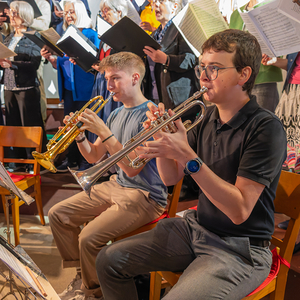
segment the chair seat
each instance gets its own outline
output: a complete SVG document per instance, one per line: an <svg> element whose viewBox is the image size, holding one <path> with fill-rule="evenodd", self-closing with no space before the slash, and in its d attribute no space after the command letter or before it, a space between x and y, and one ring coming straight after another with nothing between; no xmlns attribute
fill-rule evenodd
<svg viewBox="0 0 300 300"><path fill-rule="evenodd" d="M147 225L153 224L158 222L160 220L166 218L170 218L169 213L168 215L168 211L165 211L161 216L154 220L146 224Z"/></svg>
<svg viewBox="0 0 300 300"><path fill-rule="evenodd" d="M277 247L272 250L272 264L270 272L268 276L263 283L248 295L246 296L248 297L254 294L255 294L263 289L267 286L273 281L274 281L274 290L275 288L275 281L280 268L281 263L285 265L289 268L290 268L290 264L284 259L279 255L279 248Z"/></svg>

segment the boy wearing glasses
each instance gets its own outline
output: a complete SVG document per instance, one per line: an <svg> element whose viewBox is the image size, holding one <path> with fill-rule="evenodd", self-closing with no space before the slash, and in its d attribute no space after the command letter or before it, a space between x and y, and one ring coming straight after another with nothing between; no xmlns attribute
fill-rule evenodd
<svg viewBox="0 0 300 300"><path fill-rule="evenodd" d="M122 299L126 290L127 299L137 299L133 279L135 275L157 270L174 271L184 271L179 281L163 299L168 300L210 300L214 299L239 300L246 296L261 284L269 274L272 261L272 255L269 249L269 241L274 229L274 209L273 202L281 170L281 166L286 156L286 137L281 123L275 115L259 106L251 92L261 61L261 49L255 37L246 32L230 29L216 34L209 38L202 47L202 58L196 70L201 86L206 86L208 90L203 97L215 105L209 107L201 123L187 134L181 121L175 121L179 131L173 134L165 133L156 134L155 141L147 142L142 158L157 157L157 164L160 176L166 185L174 184L185 174L190 174L200 188L198 210L188 210L183 217L163 220L152 230L108 246L99 253L96 262L97 272L105 299L115 300ZM150 111L146 113L150 120L155 119L154 112L158 111L161 115L165 107L160 103L158 108L153 105L148 105Z"/></svg>

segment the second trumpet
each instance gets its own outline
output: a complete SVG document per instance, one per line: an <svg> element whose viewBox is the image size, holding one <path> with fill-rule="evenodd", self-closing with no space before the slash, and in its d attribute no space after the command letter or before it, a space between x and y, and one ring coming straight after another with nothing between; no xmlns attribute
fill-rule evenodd
<svg viewBox="0 0 300 300"><path fill-rule="evenodd" d="M57 169L54 165L54 161L57 155L65 151L71 144L80 133L80 129L83 124L82 122L77 120L79 115L90 105L95 102L93 106L89 108L97 114L106 104L109 100L113 97L114 93L111 93L105 101L102 96L97 96L91 99L82 107L80 111L75 112L73 116L68 120L67 124L54 135L52 139L48 142L47 147L48 151L43 153L39 153L35 151L32 152L33 157L37 160L40 165L54 173L56 173Z"/></svg>

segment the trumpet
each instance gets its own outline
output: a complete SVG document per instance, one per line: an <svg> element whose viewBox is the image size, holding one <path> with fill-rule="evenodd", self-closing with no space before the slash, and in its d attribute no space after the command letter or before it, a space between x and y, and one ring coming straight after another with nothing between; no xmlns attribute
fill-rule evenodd
<svg viewBox="0 0 300 300"><path fill-rule="evenodd" d="M54 161L57 155L65 151L71 144L79 134L80 132L79 130L83 124L83 122L77 120L78 116L91 104L95 102L93 106L90 109L96 113L96 114L106 105L109 100L113 97L114 93L110 93L109 97L104 101L102 96L97 96L89 100L80 110L75 112L73 116L69 119L65 126L56 133L53 138L48 141L47 148L49 150L43 153L39 153L35 151L32 152L32 156L37 160L40 165L54 173L56 173L57 169L54 165Z"/></svg>
<svg viewBox="0 0 300 300"><path fill-rule="evenodd" d="M201 109L201 114L198 115L193 123L189 120L183 123L187 132L196 126L197 126L204 116L205 110L205 106L203 102L199 100L195 100L207 91L207 88L203 86L201 90L196 92L196 93L174 109L175 114L171 117L166 111L162 116L159 116L157 111L157 119L151 122L151 124L148 128L143 130L124 144L122 149L112 155L102 162L84 171L74 171L70 169L69 170L84 191L90 196L91 188L103 174L104 174L114 165L126 157L130 161L129 166L133 168L139 168L151 159L141 159L137 156L135 159L131 160L128 155L130 152L134 151L137 147L142 145L157 132L160 130L172 133L177 131L176 125L174 124L174 120L178 119L182 115L193 107L198 105Z"/></svg>

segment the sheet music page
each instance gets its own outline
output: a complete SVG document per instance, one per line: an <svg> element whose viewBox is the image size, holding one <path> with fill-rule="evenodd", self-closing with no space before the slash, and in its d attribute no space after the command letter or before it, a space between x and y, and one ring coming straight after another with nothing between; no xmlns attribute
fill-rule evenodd
<svg viewBox="0 0 300 300"><path fill-rule="evenodd" d="M7 172L5 168L2 163L1 161L0 163L0 185L6 188L8 187L15 195L21 199L28 205L35 201L32 197L17 187Z"/></svg>
<svg viewBox="0 0 300 300"><path fill-rule="evenodd" d="M57 33L55 29L51 27L51 28L48 29L40 32L40 34L49 40L52 44L56 45L57 41L60 39L60 35Z"/></svg>
<svg viewBox="0 0 300 300"><path fill-rule="evenodd" d="M294 3L291 1L281 0L280 5L279 3L278 11L293 19L295 21L300 23L300 7L298 4Z"/></svg>
<svg viewBox="0 0 300 300"><path fill-rule="evenodd" d="M197 57L199 56L201 51L201 47L206 40L211 36L216 33L224 30L228 28L228 26L225 21L221 14L215 1L216 0L192 0L185 6L181 12L180 12L174 17L173 22L182 35L189 45Z"/></svg>
<svg viewBox="0 0 300 300"><path fill-rule="evenodd" d="M276 0L256 8L248 13L257 24L261 32L269 42L273 49L272 51L276 56L280 56L300 51L300 23L294 21L290 18L283 14L278 11L278 7L281 0ZM251 32L249 27L248 30Z"/></svg>
<svg viewBox="0 0 300 300"><path fill-rule="evenodd" d="M26 269L26 267L12 254L4 247L0 245L0 259L17 275L29 286L33 288L42 298L45 298L41 293L38 287Z"/></svg>
<svg viewBox="0 0 300 300"><path fill-rule="evenodd" d="M86 51L91 53L92 55L96 57L97 55L97 51L94 50L81 36L77 33L77 29L75 27L71 26L70 25L63 35L59 40L58 42L60 42L64 40L66 38L70 36L71 37L79 43Z"/></svg>
<svg viewBox="0 0 300 300"><path fill-rule="evenodd" d="M141 20L139 15L137 11L134 6L130 0L127 0L127 4L128 8L127 17L131 19L133 21L138 25L140 24Z"/></svg>
<svg viewBox="0 0 300 300"><path fill-rule="evenodd" d="M102 18L98 15L97 16L97 32L100 37L109 29L113 26L107 22Z"/></svg>
<svg viewBox="0 0 300 300"><path fill-rule="evenodd" d="M0 59L3 59L15 56L17 55L16 53L12 51L8 48L2 43L0 41Z"/></svg>
<svg viewBox="0 0 300 300"><path fill-rule="evenodd" d="M242 18L244 22L246 30L248 30L251 34L255 36L258 41L258 42L260 45L262 53L264 53L271 57L277 56L273 53L273 51L272 46L260 31L258 27L256 27L256 25L255 21L252 20L251 15L250 16L247 12L243 13L239 11L240 15Z"/></svg>

